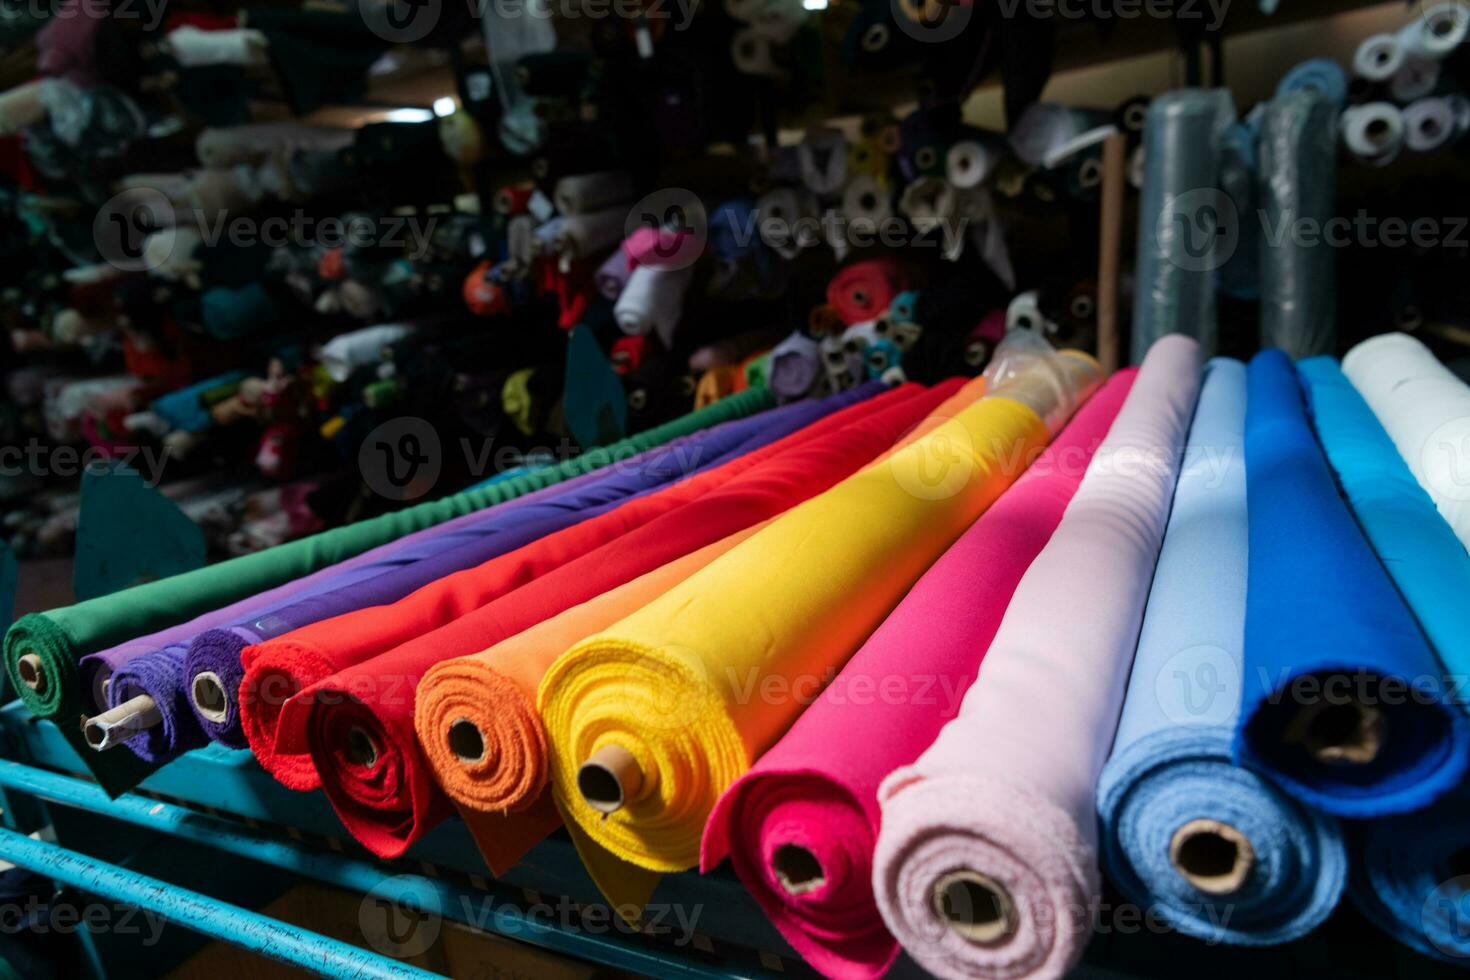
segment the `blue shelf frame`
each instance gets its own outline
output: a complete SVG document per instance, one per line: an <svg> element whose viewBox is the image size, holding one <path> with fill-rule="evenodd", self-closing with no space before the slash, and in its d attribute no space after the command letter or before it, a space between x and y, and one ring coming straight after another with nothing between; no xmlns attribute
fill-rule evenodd
<svg viewBox="0 0 1470 980"><path fill-rule="evenodd" d="M321 792L299 793L277 784L248 753L215 745L190 753L151 776L134 791L113 801L85 776L85 766L52 723L33 719L19 702L0 708L0 792L8 834L0 839L0 856L115 901L129 876L147 878L146 869L120 868L90 853L88 834L74 830L79 821L51 819L55 806L140 829L154 839L173 840L229 853L296 876L363 894L376 891L415 912L436 911L444 918L567 956L642 975L672 979L813 975L773 928L743 886L725 869L709 875L689 873L665 877L650 905L683 910L694 931L675 940L580 926L580 913L591 908L602 924L612 915L563 832L547 839L501 879L490 877L464 824L455 817L433 830L401 859L383 862L348 838ZM392 968L407 966L373 953L308 933L307 943L324 943L313 967L324 976L411 975ZM51 824L57 842L49 851L20 835ZM275 944L292 943L304 930L280 922ZM207 919L186 920L159 908L159 914L189 928L208 930ZM545 904L570 906L578 911L558 918L536 914ZM64 877L91 863L91 889ZM253 927L269 932L269 921L255 916ZM240 909L242 922L254 913Z"/></svg>

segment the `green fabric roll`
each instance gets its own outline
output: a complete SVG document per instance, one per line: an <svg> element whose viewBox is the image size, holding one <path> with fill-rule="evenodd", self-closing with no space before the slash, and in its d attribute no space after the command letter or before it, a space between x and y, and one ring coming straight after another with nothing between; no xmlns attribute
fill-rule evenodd
<svg viewBox="0 0 1470 980"><path fill-rule="evenodd" d="M131 752L97 752L86 747L79 722L83 713L76 666L82 656L186 621L198 615L319 570L406 535L601 468L684 435L770 408L774 401L766 389L751 389L639 434L524 475L331 530L275 547L68 606L22 617L5 634L3 653L6 675L28 709L38 717L57 719L61 730L105 789L133 785L140 773L128 767L145 765ZM46 682L36 691L21 681L19 660L30 652L40 657Z"/></svg>

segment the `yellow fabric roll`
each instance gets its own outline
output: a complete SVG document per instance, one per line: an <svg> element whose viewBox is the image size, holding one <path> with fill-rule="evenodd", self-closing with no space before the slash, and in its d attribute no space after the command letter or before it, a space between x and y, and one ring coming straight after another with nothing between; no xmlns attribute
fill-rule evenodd
<svg viewBox="0 0 1470 980"><path fill-rule="evenodd" d="M696 866L704 823L716 799L786 728L937 557L1013 482L1051 437L1046 423L1033 408L1004 396L991 396L977 402L902 449L785 515L644 608L566 652L544 676L538 697L550 740L553 789L558 804L586 838L632 864L654 871L675 872ZM622 806L607 816L584 801L578 787L578 769L609 745L630 752L637 765L621 785L627 794ZM1099 373L1093 365L1073 394L1096 387Z"/></svg>

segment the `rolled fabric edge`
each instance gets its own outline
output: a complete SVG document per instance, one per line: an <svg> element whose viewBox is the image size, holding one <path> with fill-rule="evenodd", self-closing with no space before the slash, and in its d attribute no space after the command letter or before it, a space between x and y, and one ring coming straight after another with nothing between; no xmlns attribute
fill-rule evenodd
<svg viewBox="0 0 1470 980"><path fill-rule="evenodd" d="M949 773L927 775L910 767L891 773L880 791L884 822L874 854L874 890L885 924L916 962L934 974L956 980L997 977L1060 978L1078 961L1091 935L1091 914L1102 888L1095 853L1063 809L1025 787L991 777ZM1005 920L1005 929L988 942L968 937L954 927ZM955 875L978 874L974 883Z"/></svg>
<svg viewBox="0 0 1470 980"><path fill-rule="evenodd" d="M533 699L489 664L467 656L438 665L423 678L416 693L415 730L443 791L459 806L492 813L515 813L533 805L550 781L546 730Z"/></svg>
<svg viewBox="0 0 1470 980"><path fill-rule="evenodd" d="M283 730L289 727L304 728L305 706L291 704L303 691L335 672L333 666L318 652L306 646L273 641L268 648L259 645L247 647L241 656L249 661L239 690L238 701L242 730L258 762L282 785L302 792L320 788L320 778L300 736L283 738Z"/></svg>
<svg viewBox="0 0 1470 980"><path fill-rule="evenodd" d="M246 748L249 744L244 732L239 704L239 692L245 676L241 656L247 642L228 628L208 630L193 639L184 660L184 679L190 706L205 733L211 740L231 748Z"/></svg>
<svg viewBox="0 0 1470 980"><path fill-rule="evenodd" d="M1235 766L1229 754L1234 730L1224 726L1187 726L1150 733L1109 759L1098 782L1097 799L1102 864L1110 880L1131 900L1150 910L1179 932L1205 941L1244 946L1272 946L1305 936L1328 918L1339 903L1346 886L1348 868L1342 833L1336 818L1298 802L1255 772ZM1162 856L1177 866L1179 831L1200 820L1225 820L1235 832L1250 851L1249 865L1236 888L1212 894L1193 886L1181 873L1177 892L1150 886L1143 875L1149 859L1136 848L1159 845ZM1122 840L1120 821L1128 804L1136 802L1146 818L1159 812L1150 801L1179 802L1177 789L1162 782L1169 770L1198 765L1221 767L1222 772L1249 785L1221 784L1230 796L1200 799L1196 818L1180 823L1167 841ZM1283 886L1295 885L1299 875L1310 874L1314 880L1312 899L1294 910L1266 904L1250 891L1261 879L1258 869L1283 871L1282 834L1268 832L1296 815L1301 826L1317 851L1317 861L1304 870L1287 871ZM1217 800L1227 798L1243 820L1224 813ZM1197 784L1207 778L1197 772L1192 774ZM1242 925L1239 910L1251 917ZM1249 793L1249 804L1241 802L1242 793Z"/></svg>
<svg viewBox="0 0 1470 980"><path fill-rule="evenodd" d="M1237 763L1266 773L1292 797L1335 816L1353 819L1369 819L1413 812L1454 789L1470 769L1470 722L1457 704L1442 698L1418 702L1425 722L1442 729L1441 736L1410 760L1398 759L1384 777L1397 777L1398 787L1390 791L1365 780L1341 780L1337 789L1324 789L1320 780L1307 779L1300 763L1284 765L1293 755L1327 771L1342 766L1374 766L1398 750L1392 747L1405 716L1351 699L1347 704L1335 704L1323 693L1314 705L1296 704L1289 688L1307 678L1321 678L1323 692L1334 678L1368 676L1401 684L1406 692L1415 691L1414 679L1383 673L1360 664L1319 663L1291 675L1252 704L1243 705L1231 752ZM1414 708L1416 700L1408 693L1400 707ZM1313 736L1317 730L1327 732L1320 740Z"/></svg>

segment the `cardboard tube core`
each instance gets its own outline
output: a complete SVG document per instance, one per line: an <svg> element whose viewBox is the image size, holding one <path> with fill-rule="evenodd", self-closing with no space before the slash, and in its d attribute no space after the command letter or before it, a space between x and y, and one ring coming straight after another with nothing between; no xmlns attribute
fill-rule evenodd
<svg viewBox="0 0 1470 980"><path fill-rule="evenodd" d="M348 760L354 764L366 768L373 766L377 760L379 755L377 743L371 734L361 727L354 725L347 731L346 753Z"/></svg>
<svg viewBox="0 0 1470 980"><path fill-rule="evenodd" d="M1307 706L1297 712L1287 729L1285 740L1303 745L1309 753L1319 761L1330 765L1365 765L1374 762L1384 743L1386 721L1381 710L1352 699L1342 703L1318 703Z"/></svg>
<svg viewBox="0 0 1470 980"><path fill-rule="evenodd" d="M1016 928L1016 913L1010 894L998 881L972 870L963 870L944 875L933 885L932 900L935 913L950 929L968 941L981 945L994 945L1006 939Z"/></svg>
<svg viewBox="0 0 1470 980"><path fill-rule="evenodd" d="M223 682L214 672L204 671L194 676L190 689L191 699L198 713L207 720L221 724L228 720L228 699Z"/></svg>
<svg viewBox="0 0 1470 980"><path fill-rule="evenodd" d="M18 673L22 682L31 690L39 694L44 693L47 683L47 678L44 663L39 655L27 652L18 659Z"/></svg>
<svg viewBox="0 0 1470 980"><path fill-rule="evenodd" d="M808 848L794 844L781 844L772 855L772 869L779 883L789 895L798 896L816 890L826 883L825 874L820 861Z"/></svg>
<svg viewBox="0 0 1470 980"><path fill-rule="evenodd" d="M1207 819L1196 819L1186 823L1174 833L1170 846L1170 859L1176 871L1196 889L1211 895L1224 895L1236 892L1243 886L1253 867L1255 858L1252 844L1239 830L1230 825Z"/></svg>
<svg viewBox="0 0 1470 980"><path fill-rule="evenodd" d="M460 761L467 763L476 763L483 760L485 755L485 741L479 728L467 718L458 718L450 725L447 734L448 747Z"/></svg>
<svg viewBox="0 0 1470 980"><path fill-rule="evenodd" d="M89 746L95 750L101 751L113 748L135 735L155 726L161 722L162 717L153 698L146 694L141 694L107 711L83 721L83 735Z"/></svg>
<svg viewBox="0 0 1470 980"><path fill-rule="evenodd" d="M621 809L642 787L643 775L636 758L629 751L618 745L608 744L598 749L579 769L577 778L578 790L587 804L602 813L609 814Z"/></svg>

